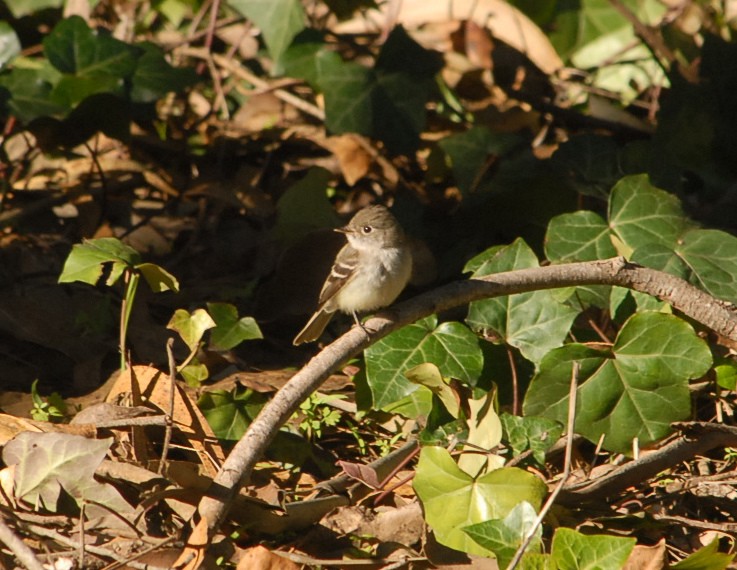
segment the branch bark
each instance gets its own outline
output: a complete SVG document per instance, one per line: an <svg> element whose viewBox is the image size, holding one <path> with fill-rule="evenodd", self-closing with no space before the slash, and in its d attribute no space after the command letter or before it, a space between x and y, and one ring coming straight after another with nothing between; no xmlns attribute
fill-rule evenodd
<svg viewBox="0 0 737 570"><path fill-rule="evenodd" d="M606 260L566 264L520 270L496 274L481 278L454 282L399 304L368 320L364 325L372 332L370 340L359 327L354 327L315 356L286 384L262 410L227 458L207 494L199 503L196 520L205 519L210 538L219 527L241 486L247 484L255 465L279 429L298 408L300 404L335 370L344 362L389 333L426 316L483 299L538 290L583 285L617 285L649 294L667 302L682 313L725 337L737 341L737 312L733 306L717 299L683 280L662 272L629 263L623 257Z"/></svg>

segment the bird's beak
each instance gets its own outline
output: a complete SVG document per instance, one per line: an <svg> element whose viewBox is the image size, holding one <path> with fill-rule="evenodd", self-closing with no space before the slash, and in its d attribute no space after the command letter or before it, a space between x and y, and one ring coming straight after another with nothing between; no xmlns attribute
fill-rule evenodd
<svg viewBox="0 0 737 570"><path fill-rule="evenodd" d="M334 228L335 233L336 232L346 234L351 233L351 228L350 230L349 226L342 226L344 227Z"/></svg>

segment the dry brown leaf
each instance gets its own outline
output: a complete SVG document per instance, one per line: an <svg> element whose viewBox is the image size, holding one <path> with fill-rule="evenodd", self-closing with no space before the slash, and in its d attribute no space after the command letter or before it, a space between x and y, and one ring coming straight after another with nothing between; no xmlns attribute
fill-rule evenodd
<svg viewBox="0 0 737 570"><path fill-rule="evenodd" d="M287 559L273 553L266 548L260 545L245 550L241 556L237 566L237 570L299 570L299 566L293 562Z"/></svg>
<svg viewBox="0 0 737 570"><path fill-rule="evenodd" d="M659 570L667 567L667 561L666 544L665 539L661 539L657 544L650 546L636 545L622 570Z"/></svg>
<svg viewBox="0 0 737 570"><path fill-rule="evenodd" d="M205 418L185 390L176 385L172 418L177 432L183 435L191 447L199 456L205 475L214 477L225 456L224 452L219 444L215 443L216 438ZM136 366L120 374L107 397L106 402L121 403L127 400L134 405L141 405L144 400L165 414L169 414L170 383L167 375L152 367L144 366ZM135 453L140 461L144 461L148 455L145 446L145 434L141 428L133 427Z"/></svg>
<svg viewBox="0 0 737 570"><path fill-rule="evenodd" d="M518 9L503 0L449 0L429 2L425 0L402 0L395 23L402 24L415 39L425 47L446 53L452 50L450 35L458 26L459 22L469 20L489 29L492 35L525 55L542 70L547 74L551 74L562 67L563 63L550 41L540 28ZM357 18L338 24L334 30L340 33L357 33L376 32L383 29L387 20L387 11L392 3L383 3L383 11L373 10L363 13Z"/></svg>
<svg viewBox="0 0 737 570"><path fill-rule="evenodd" d="M180 570L197 570L202 564L204 560L209 541L208 534L208 519L203 516L197 523L180 555L171 567Z"/></svg>
<svg viewBox="0 0 737 570"><path fill-rule="evenodd" d="M372 157L367 151L357 138L357 135L349 134L344 135L329 137L324 144L336 157L340 166L341 171L347 184L352 186L360 179L366 175L373 161Z"/></svg>
<svg viewBox="0 0 737 570"><path fill-rule="evenodd" d="M28 431L41 432L42 430L38 427L32 421L6 414L0 414L0 445L3 445L18 434L24 431Z"/></svg>

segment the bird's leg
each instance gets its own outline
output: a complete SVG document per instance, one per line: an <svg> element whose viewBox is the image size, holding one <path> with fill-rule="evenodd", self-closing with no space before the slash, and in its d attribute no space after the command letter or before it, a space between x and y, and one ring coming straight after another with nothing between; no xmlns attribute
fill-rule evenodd
<svg viewBox="0 0 737 570"><path fill-rule="evenodd" d="M370 339L370 334L369 332L360 320L357 315L356 311L352 311L352 314L355 322L357 326L361 328L369 339Z"/></svg>

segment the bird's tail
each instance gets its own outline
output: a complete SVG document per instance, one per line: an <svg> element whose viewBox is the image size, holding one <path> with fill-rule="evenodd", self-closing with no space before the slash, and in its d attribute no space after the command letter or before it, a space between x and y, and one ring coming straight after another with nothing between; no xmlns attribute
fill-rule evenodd
<svg viewBox="0 0 737 570"><path fill-rule="evenodd" d="M329 312L323 309L316 312L310 319L305 326L294 339L293 343L295 346L300 344L317 340L320 336L330 320L332 319L333 312Z"/></svg>

